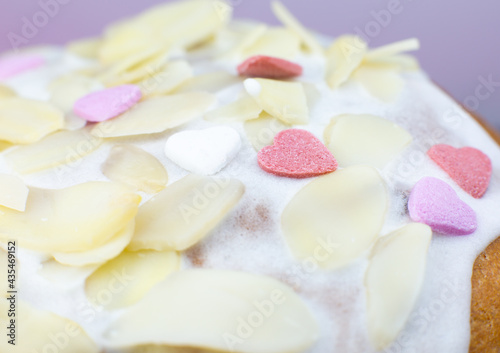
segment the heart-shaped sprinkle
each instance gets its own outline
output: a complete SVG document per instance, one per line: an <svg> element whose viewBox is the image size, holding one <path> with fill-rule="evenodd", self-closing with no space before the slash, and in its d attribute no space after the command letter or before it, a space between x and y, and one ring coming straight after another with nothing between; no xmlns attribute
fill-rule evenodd
<svg viewBox="0 0 500 353"><path fill-rule="evenodd" d="M260 167L265 171L274 175L295 178L306 178L320 175L332 172L337 169L337 163L334 157L328 149L314 135L307 131L298 129L289 129L278 133L274 139L274 145L265 147L258 153L258 162Z"/></svg>
<svg viewBox="0 0 500 353"><path fill-rule="evenodd" d="M23 72L37 68L45 63L45 59L39 55L27 55L25 56L17 56L5 58L0 60L0 80L7 79L16 75L23 73Z"/></svg>
<svg viewBox="0 0 500 353"><path fill-rule="evenodd" d="M439 179L431 177L423 177L413 188L409 198L408 207L410 216L413 221L427 224L435 231L443 234L456 235L465 235L473 233L477 227L477 222L476 215L473 209L460 199L454 190L446 183Z"/></svg>
<svg viewBox="0 0 500 353"><path fill-rule="evenodd" d="M303 70L301 66L292 62L282 59L274 57L258 55L249 58L239 65L237 69L240 76L279 79L284 79L296 77L301 75Z"/></svg>
<svg viewBox="0 0 500 353"><path fill-rule="evenodd" d="M74 105L74 112L80 117L91 122L100 122L108 120L121 114L128 110L133 106L141 99L142 95L140 88L135 85L122 85L91 93L77 100Z"/></svg>
<svg viewBox="0 0 500 353"><path fill-rule="evenodd" d="M171 136L166 143L165 148L165 153L167 157L181 167L191 172L203 175L212 175L223 169L237 154L241 146L241 138L237 131L232 128L220 126L201 130L182 131Z"/></svg>
<svg viewBox="0 0 500 353"><path fill-rule="evenodd" d="M442 144L438 144L429 149L428 153L429 157L443 169L461 188L475 198L481 198L487 190L490 180L492 172L492 165L489 157L479 150L471 147L465 147L458 149L448 145Z"/></svg>

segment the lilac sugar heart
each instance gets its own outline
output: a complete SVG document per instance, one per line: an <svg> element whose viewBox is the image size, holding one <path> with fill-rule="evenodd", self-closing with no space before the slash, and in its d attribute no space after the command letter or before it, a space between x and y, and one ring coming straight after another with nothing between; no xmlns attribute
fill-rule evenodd
<svg viewBox="0 0 500 353"><path fill-rule="evenodd" d="M413 221L423 223L429 225L433 231L444 234L453 235L465 235L473 233L477 228L477 223L476 214L473 209L460 199L451 186L439 179L431 177L423 177L413 188L409 198L408 207L410 216Z"/></svg>
<svg viewBox="0 0 500 353"><path fill-rule="evenodd" d="M5 58L0 59L0 80L7 79L16 75L21 74L27 71L35 69L41 66L46 62L43 56L37 55L26 55L22 56L16 56Z"/></svg>

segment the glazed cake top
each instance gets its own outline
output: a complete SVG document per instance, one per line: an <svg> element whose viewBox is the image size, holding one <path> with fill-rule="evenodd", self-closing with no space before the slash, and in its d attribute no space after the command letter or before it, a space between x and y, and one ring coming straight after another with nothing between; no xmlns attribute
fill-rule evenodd
<svg viewBox="0 0 500 353"><path fill-rule="evenodd" d="M376 352L378 346L382 351L421 352L432 351L467 352L469 343L470 281L473 262L479 253L500 234L497 211L500 200L499 148L473 118L429 80L411 58L400 53L416 46L413 40L377 51L355 46L355 56L362 52L359 62L335 63L340 70L347 70L345 79L332 78L332 41L302 33L285 18L283 27L275 28L252 22L225 22L229 8L219 3L212 11L224 16L224 25L211 25L209 16L200 18L213 32L203 34L183 28L179 30L186 42L177 42L166 36L168 47L152 50L161 61L123 64L136 54L162 42L153 38L148 42L136 32L139 21L124 22L108 30L102 40L71 45L66 48L35 48L24 54L42 56L44 65L1 81L20 97L58 104L53 91L66 78L88 92L125 84L134 84L142 90L142 101L129 112L108 121L121 119L154 97L158 86L151 85L150 76L134 76L141 65L155 69L159 63L185 62L194 74L159 96L202 91L211 97L206 109L197 107L207 96L189 96L192 106L203 111L184 123L153 133L123 133L128 136L100 138L95 150L69 163L31 173L18 173L6 157L15 147L1 154L0 172L18 175L32 188L61 189L92 181L108 181L112 177L102 169L116 144L134 145L154 156L168 172L167 190L192 172L181 167L203 169L198 162L190 167L183 164L190 155L173 143L165 155L165 143L178 133L224 126L233 129L239 136L231 146L230 135L223 135L220 149L229 156L220 171L210 172L218 181L238 180L244 187L244 194L236 199L234 207L198 242L177 250L181 257L180 272L195 268L240 271L272 277L293 289L318 325L318 337L307 352ZM409 315L405 315L405 300L387 295L403 308L397 316L405 323L394 343L383 347L370 332L369 306L368 297L371 290L369 274L385 236L415 221L408 211L408 199L416 184L424 177L434 177L446 183L477 215L477 230L462 236L433 233L428 251L416 257L408 267L399 263L409 276L423 275L421 287L417 278L402 276L401 284L390 282L395 293L399 284L407 286L408 293L416 298ZM109 348L116 331L128 332L126 319L134 318L134 307L146 308L152 312L165 303L150 302L156 287L137 304L109 310L89 305L89 286L87 278L99 266L63 266L52 259L60 250L25 249L21 237L18 244L20 298L34 307L52 312L78 323L98 345L110 352L123 352ZM346 213L352 222L379 222L380 226L361 248L354 251L349 244L340 244L341 258L325 265L307 261L307 254L298 255L290 234L329 207L322 202L333 202L325 196L310 191L322 180L333 188L324 191L340 198L348 211L351 198L361 197L370 211ZM339 168L325 175L301 179L275 175L259 167L259 149L270 144L276 133L294 128L308 131L330 150ZM263 100L279 101L263 80L238 76L237 68L244 60L258 54L281 58L302 66L303 74L292 79L275 80L286 84L276 90L307 100L307 121L299 125L300 113L287 115L287 110L274 114ZM494 169L487 190L481 198L473 198L427 155L428 149L439 144L478 149L489 157ZM64 130L86 132L83 141L94 143L97 124L87 123L70 110L65 111ZM255 101L259 109L256 117L224 116L218 109L245 99ZM193 332L170 344L223 349L203 341L194 327ZM342 213L315 224L331 224L332 232L345 226ZM129 33L136 48L118 47L120 32ZM208 133L180 140L194 149ZM356 177L370 179L365 195L356 189ZM139 336L129 338L137 344L169 343ZM144 324L144 331L152 332L162 324L160 318ZM364 125L368 123L376 136L356 135ZM129 251L151 249L132 239ZM139 191L143 207L157 191L149 193ZM139 111L144 120L158 112L153 110ZM397 141L387 147L375 143L378 139ZM142 16L168 13L163 7ZM283 103L292 110L301 104L297 101ZM237 343L235 351L246 351L245 343ZM418 241L403 246L426 247ZM289 90L288 84L298 84L302 89ZM297 223L285 217L288 213L297 216ZM93 46L100 48L98 57L93 57ZM130 131L130 126L118 126L118 131ZM370 157L369 161L358 162L360 155ZM255 330L266 331L266 321ZM234 194L242 190L234 183ZM181 63L173 72L184 70ZM353 237L352 244L363 243ZM340 37L352 44L352 38ZM310 202L301 209L300 202ZM217 203L212 211L218 213Z"/></svg>

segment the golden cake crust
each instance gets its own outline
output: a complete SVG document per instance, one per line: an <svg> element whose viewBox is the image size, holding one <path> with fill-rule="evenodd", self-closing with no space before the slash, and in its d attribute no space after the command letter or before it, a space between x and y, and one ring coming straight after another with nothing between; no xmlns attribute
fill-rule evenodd
<svg viewBox="0 0 500 353"><path fill-rule="evenodd" d="M500 302L499 298L500 288L500 236L488 246L477 258L474 263L472 279L471 314L470 322L471 326L471 336L469 353L487 353L500 352Z"/></svg>
<svg viewBox="0 0 500 353"><path fill-rule="evenodd" d="M470 319L471 331L471 335L469 353L496 353L500 352L500 237L498 237L477 257L474 264L471 282L472 287L471 302L471 315ZM471 114L495 140L500 144L500 135L480 118L472 113Z"/></svg>

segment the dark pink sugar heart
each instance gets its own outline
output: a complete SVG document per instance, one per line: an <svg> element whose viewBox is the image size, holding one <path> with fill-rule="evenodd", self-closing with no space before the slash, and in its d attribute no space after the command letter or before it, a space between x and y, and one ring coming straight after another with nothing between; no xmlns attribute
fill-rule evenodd
<svg viewBox="0 0 500 353"><path fill-rule="evenodd" d="M283 59L267 56L258 55L249 58L239 65L237 69L240 76L253 77L276 79L284 79L296 77L301 75L303 70L301 66L292 62Z"/></svg>
<svg viewBox="0 0 500 353"><path fill-rule="evenodd" d="M265 147L258 152L258 162L260 167L265 171L274 175L295 178L305 178L312 177L332 172L336 170L338 165L334 157L321 141L308 131L297 129L289 129L278 133L274 139L274 145Z"/></svg>
<svg viewBox="0 0 500 353"><path fill-rule="evenodd" d="M473 233L477 228L477 220L475 211L461 200L451 186L439 179L431 177L424 177L414 186L409 197L408 208L411 219L416 222L424 223L431 227L433 231L444 234L453 235L465 235Z"/></svg>
<svg viewBox="0 0 500 353"><path fill-rule="evenodd" d="M141 99L142 95L140 87L136 85L129 84L114 87L91 93L77 100L74 105L74 111L76 115L90 122L101 122L115 117L123 113L132 107Z"/></svg>
<svg viewBox="0 0 500 353"><path fill-rule="evenodd" d="M448 145L443 144L439 144L432 147L428 152L429 157L437 164L465 191L475 198L481 198L487 190L490 180L492 172L492 165L489 157L479 150L471 147L465 147L458 149Z"/></svg>
<svg viewBox="0 0 500 353"><path fill-rule="evenodd" d="M36 69L41 66L46 62L43 56L37 55L22 55L0 59L0 80L7 79L30 70Z"/></svg>

